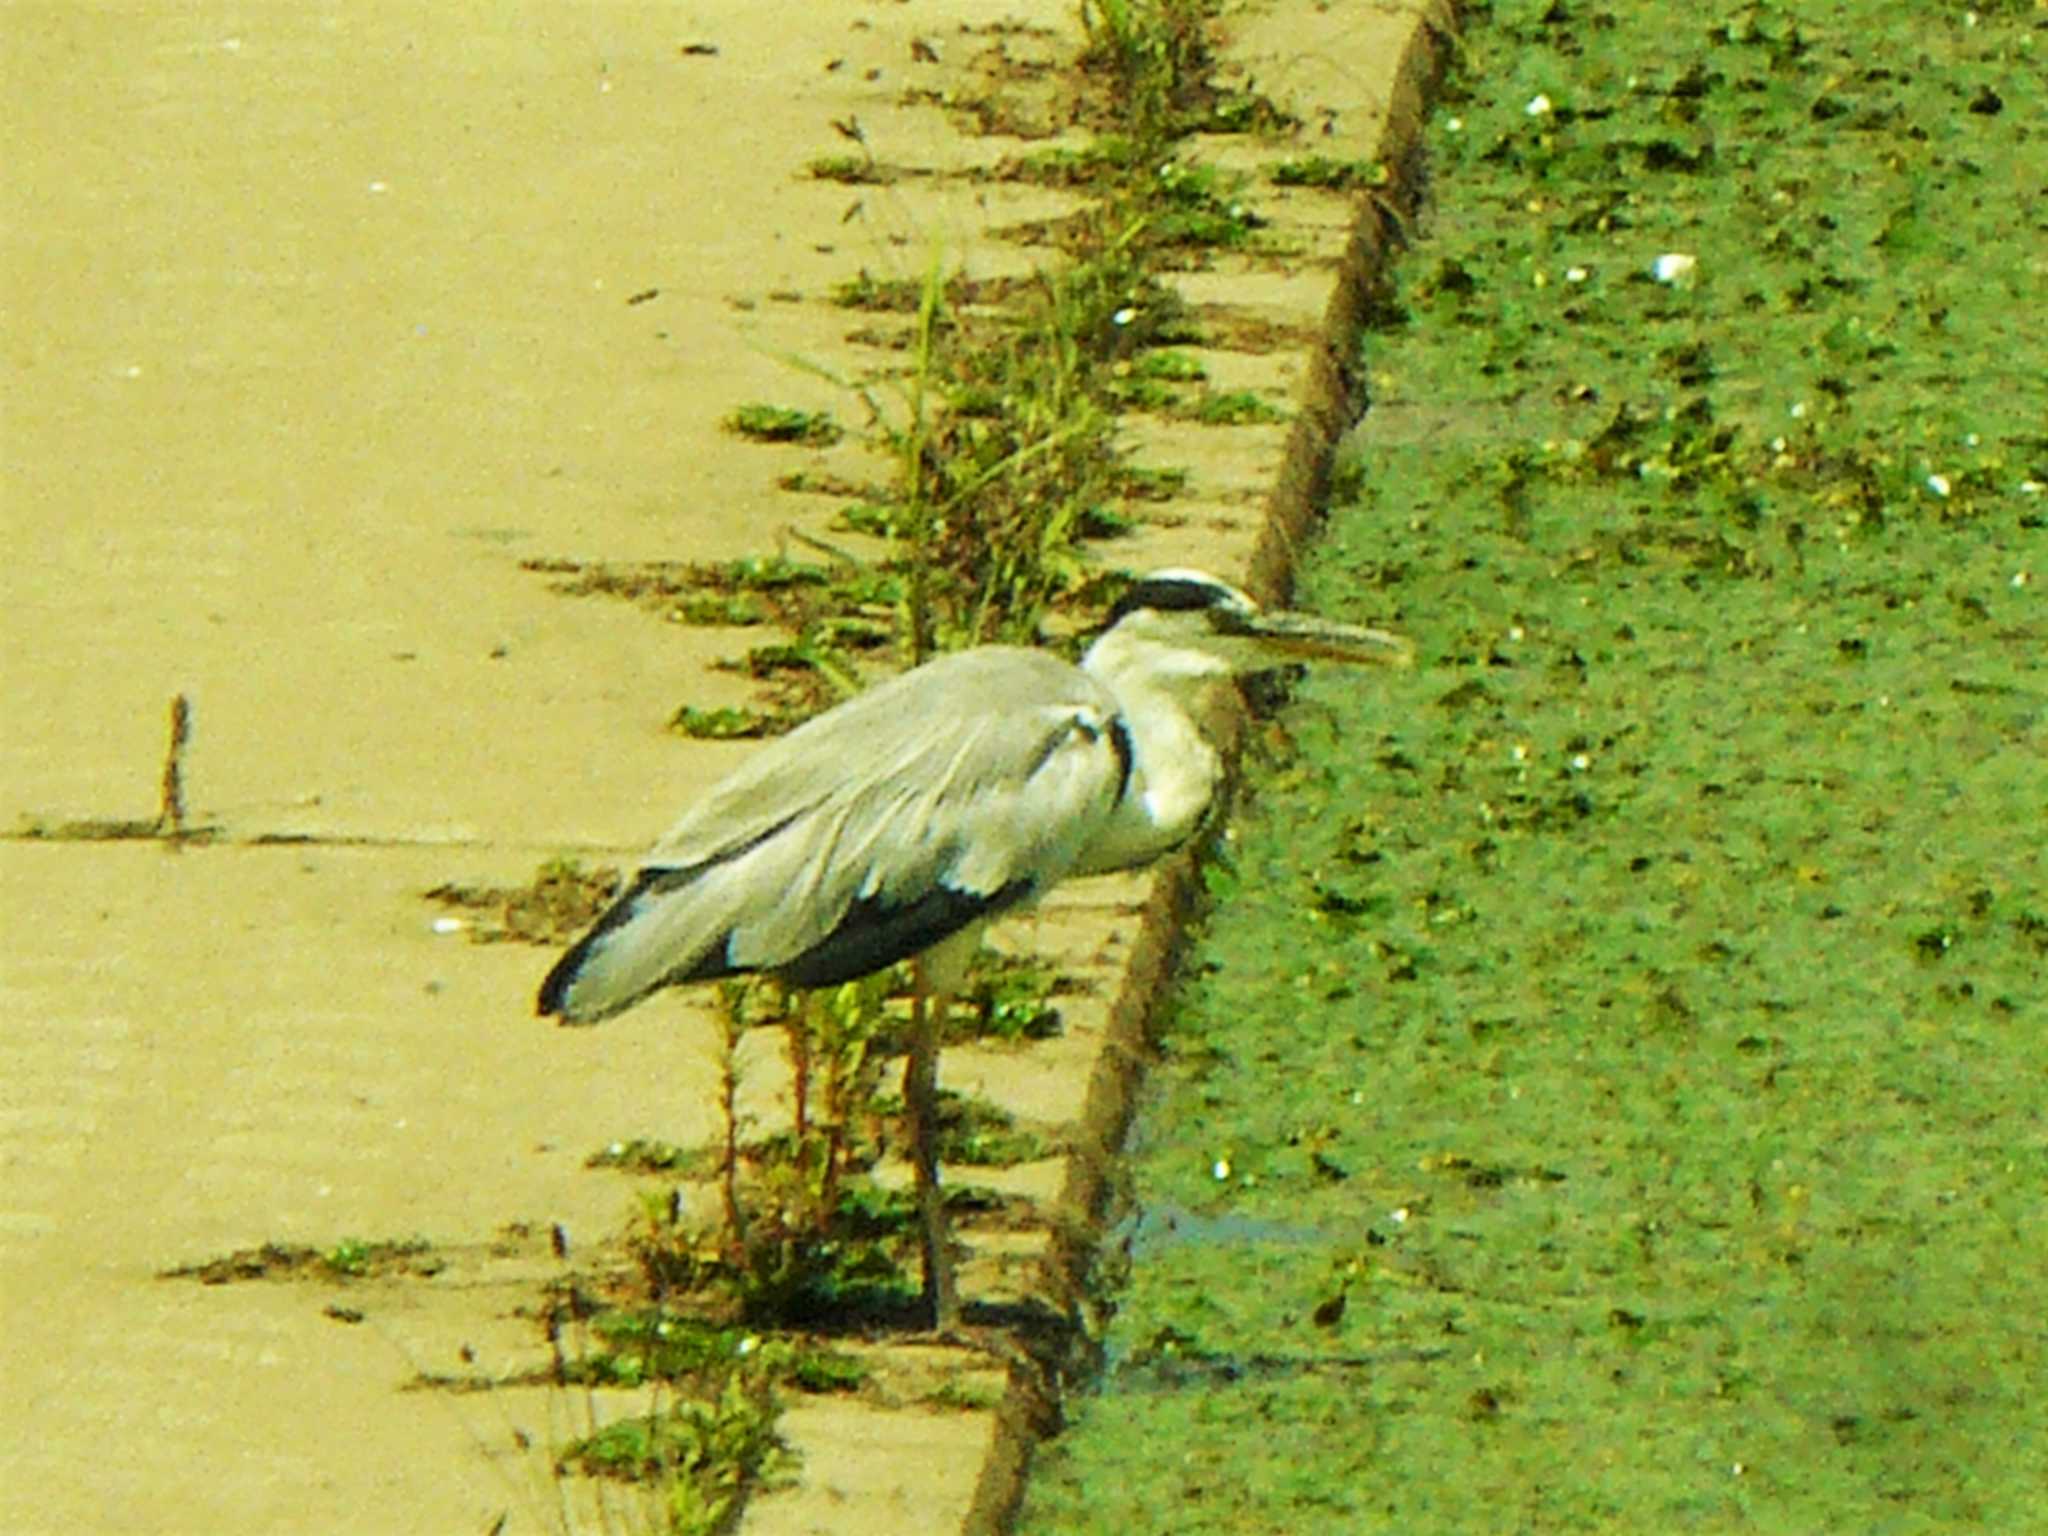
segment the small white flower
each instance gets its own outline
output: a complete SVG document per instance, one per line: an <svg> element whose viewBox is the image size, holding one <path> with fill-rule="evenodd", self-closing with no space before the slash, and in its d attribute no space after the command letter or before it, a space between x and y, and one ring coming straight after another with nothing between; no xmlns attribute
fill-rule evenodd
<svg viewBox="0 0 2048 1536"><path fill-rule="evenodd" d="M1446 130L1454 133L1462 131L1465 126L1462 117L1453 116L1446 121Z"/></svg>
<svg viewBox="0 0 2048 1536"><path fill-rule="evenodd" d="M1787 446L1787 439L1781 435L1772 439L1769 446L1774 453L1785 453Z"/></svg>
<svg viewBox="0 0 2048 1536"><path fill-rule="evenodd" d="M1405 1224L1411 1215L1408 1207L1401 1207L1391 1211L1389 1220L1397 1225Z"/></svg>
<svg viewBox="0 0 2048 1536"><path fill-rule="evenodd" d="M1590 755L1585 753L1574 754L1571 760L1571 766L1576 770L1583 771L1590 768L1591 760Z"/></svg>
<svg viewBox="0 0 2048 1536"><path fill-rule="evenodd" d="M759 1348L761 1340L756 1336L749 1335L738 1341L735 1352L744 1357L752 1354Z"/></svg>
<svg viewBox="0 0 2048 1536"><path fill-rule="evenodd" d="M1547 94L1539 93L1530 100L1525 107L1525 114L1533 118L1550 114L1553 110L1553 104Z"/></svg>
<svg viewBox="0 0 2048 1536"><path fill-rule="evenodd" d="M2010 581L2010 586L2015 590L2023 588L2030 582L2030 572L2024 568L2014 574Z"/></svg>
<svg viewBox="0 0 2048 1536"><path fill-rule="evenodd" d="M1584 283L1590 275L1589 270L1582 266L1575 265L1567 269L1564 275L1565 279L1568 283Z"/></svg>
<svg viewBox="0 0 2048 1536"><path fill-rule="evenodd" d="M1926 478L1926 485L1936 496L1946 498L1951 494L1951 483L1947 477L1938 473L1930 473Z"/></svg>
<svg viewBox="0 0 2048 1536"><path fill-rule="evenodd" d="M1211 1168L1212 1177L1219 1182L1227 1181L1231 1174L1231 1165L1227 1158L1219 1158L1214 1161Z"/></svg>
<svg viewBox="0 0 2048 1536"><path fill-rule="evenodd" d="M2042 494L2044 487L2044 483L2030 479L2020 481L2018 489L2022 495L2035 496Z"/></svg>
<svg viewBox="0 0 2048 1536"><path fill-rule="evenodd" d="M1112 323L1118 326L1127 326L1136 318L1137 312L1135 307L1126 306L1121 308L1112 315Z"/></svg>
<svg viewBox="0 0 2048 1536"><path fill-rule="evenodd" d="M1966 435L1964 440L1967 446L1974 447L1980 446L1981 442L1980 435L1975 432L1971 432Z"/></svg>
<svg viewBox="0 0 2048 1536"><path fill-rule="evenodd" d="M1651 271L1656 282L1676 286L1686 286L1692 282L1696 274L1697 257L1686 253L1671 252L1659 255L1652 264Z"/></svg>
<svg viewBox="0 0 2048 1536"><path fill-rule="evenodd" d="M1789 413L1794 419L1803 419L1808 413L1808 403L1802 400L1794 402L1790 408Z"/></svg>
<svg viewBox="0 0 2048 1536"><path fill-rule="evenodd" d="M436 919L431 923L432 931L437 934L451 934L463 930L467 925L463 919L445 916Z"/></svg>

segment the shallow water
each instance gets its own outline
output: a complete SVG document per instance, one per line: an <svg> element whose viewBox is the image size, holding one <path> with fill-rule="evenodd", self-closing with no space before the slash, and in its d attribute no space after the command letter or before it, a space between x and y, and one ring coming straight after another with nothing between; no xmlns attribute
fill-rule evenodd
<svg viewBox="0 0 2048 1536"><path fill-rule="evenodd" d="M1135 1245L1104 1347L1116 1366L1039 1463L1024 1531L2027 1529L2048 1483L2040 1321L2044 974L2048 976L2048 675L2042 664L2041 382L2009 352L2009 284L2029 245L2008 204L1981 198L1925 244L1900 232L1900 198L2022 149L2009 119L1964 109L1977 82L2024 71L2018 18L1920 33L1913 75L1878 75L1880 35L1853 5L1790 13L1757 6L1700 19L1674 41L1652 7L1610 7L1573 25L1509 5L1473 41L1479 91L1447 100L1434 128L1442 201L1391 302L1407 320L1367 343L1379 403L1356 440L1363 485L1302 571L1307 605L1412 632L1426 660L1408 677L1314 674L1261 742L1205 936L1190 958L1138 1134L1132 1200L1247 1239ZM1866 136L1830 138L1802 89L1857 80ZM1752 204L1797 181L1785 225L1822 248L1758 231ZM1935 336L1874 312L1905 298L1949 308ZM1658 283L1655 255L1695 252L1701 287ZM1979 368L2003 387L1959 394Z"/></svg>

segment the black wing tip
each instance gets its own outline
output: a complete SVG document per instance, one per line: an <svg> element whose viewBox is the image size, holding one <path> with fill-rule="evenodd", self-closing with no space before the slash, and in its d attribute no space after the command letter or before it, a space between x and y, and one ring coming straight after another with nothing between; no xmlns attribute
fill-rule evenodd
<svg viewBox="0 0 2048 1536"><path fill-rule="evenodd" d="M633 917L638 896L678 879L678 872L659 866L647 866L637 870L588 930L558 959L542 982L536 997L536 1017L556 1017L565 1025L595 1022L591 1017L578 1018L572 1015L567 996L595 946L610 932Z"/></svg>
<svg viewBox="0 0 2048 1536"><path fill-rule="evenodd" d="M729 932L692 964L677 969L624 998L614 1000L594 1010L577 1013L568 998L590 957L613 933L636 915L639 899L651 891L657 893L694 878L696 872L651 866L642 868L599 918L556 962L541 983L535 1002L536 1017L555 1017L562 1025L579 1026L597 1023L626 1010L654 991L669 985L721 978L740 971L728 962Z"/></svg>
<svg viewBox="0 0 2048 1536"><path fill-rule="evenodd" d="M564 1023L570 1023L567 994L580 970L589 946L589 936L585 937L560 957L542 981L536 997L535 1013L540 1018L557 1017Z"/></svg>

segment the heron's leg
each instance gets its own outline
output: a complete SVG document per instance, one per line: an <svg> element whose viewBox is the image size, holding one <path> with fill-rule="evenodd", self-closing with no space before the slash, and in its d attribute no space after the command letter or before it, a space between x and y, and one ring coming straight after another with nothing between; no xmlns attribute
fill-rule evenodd
<svg viewBox="0 0 2048 1536"><path fill-rule="evenodd" d="M930 990L923 962L914 962L912 1028L905 1069L904 1098L909 1121L911 1152L920 1217L923 1266L923 1301L935 1329L948 1330L958 1322L958 1310L937 1157L937 1108L936 1069L946 998Z"/></svg>

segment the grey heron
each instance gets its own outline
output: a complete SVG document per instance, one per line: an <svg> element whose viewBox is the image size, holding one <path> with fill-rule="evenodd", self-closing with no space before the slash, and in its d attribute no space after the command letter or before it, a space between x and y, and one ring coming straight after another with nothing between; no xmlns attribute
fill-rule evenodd
<svg viewBox="0 0 2048 1536"><path fill-rule="evenodd" d="M698 802L644 858L609 908L554 966L538 991L538 1013L571 1024L596 1023L671 985L763 972L799 989L837 985L913 957L921 969L904 1085L922 1230L924 1299L938 1328L958 1317L934 1152L938 1023L989 918L1031 903L1066 878L1141 868L1184 844L1202 823L1216 795L1222 762L1196 722L1200 695L1213 682L1310 658L1405 662L1408 646L1390 633L1261 609L1247 594L1207 573L1173 568L1146 575L1127 591L1078 665L1027 647L985 646L942 656L865 691L766 746Z"/></svg>

